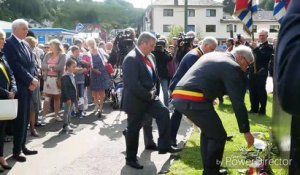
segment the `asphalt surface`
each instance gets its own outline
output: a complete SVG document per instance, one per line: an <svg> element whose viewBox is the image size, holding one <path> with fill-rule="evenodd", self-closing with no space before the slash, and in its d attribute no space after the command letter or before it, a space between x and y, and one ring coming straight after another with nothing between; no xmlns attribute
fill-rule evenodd
<svg viewBox="0 0 300 175"><path fill-rule="evenodd" d="M28 132L28 142L27 147L39 151L38 155L26 156L27 161L23 163L16 162L11 158L12 142L5 143L5 155L8 159L9 164L13 166L12 170L6 171L1 174L22 175L111 175L115 175L119 174L124 175L149 175L162 174L167 173L173 159L177 157L169 154L162 155L155 151L149 151L144 149L143 136L141 129L139 143L140 141L138 154L140 163L144 165L144 169L140 170L136 170L125 165L125 139L122 132L126 125L126 113L118 111L113 111L109 103L105 103L103 117L99 119L91 112L94 106L90 106L88 112L88 116L82 119L76 118L72 118L72 123L78 125L73 134L62 133L62 123L53 120L51 114L47 119L47 126L36 128L41 136L38 138L32 137ZM192 130L191 124L183 120L178 134L179 146L183 146L185 140ZM158 132L156 126L155 120L153 120L153 134L156 142L158 136Z"/></svg>

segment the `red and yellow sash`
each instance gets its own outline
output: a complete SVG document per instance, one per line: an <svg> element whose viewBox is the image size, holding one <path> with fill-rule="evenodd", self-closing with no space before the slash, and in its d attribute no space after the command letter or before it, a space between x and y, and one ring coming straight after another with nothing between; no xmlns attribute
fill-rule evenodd
<svg viewBox="0 0 300 175"><path fill-rule="evenodd" d="M175 89L172 94L172 98L175 99L181 99L194 101L198 102L205 101L204 94L200 92L197 92L185 90Z"/></svg>

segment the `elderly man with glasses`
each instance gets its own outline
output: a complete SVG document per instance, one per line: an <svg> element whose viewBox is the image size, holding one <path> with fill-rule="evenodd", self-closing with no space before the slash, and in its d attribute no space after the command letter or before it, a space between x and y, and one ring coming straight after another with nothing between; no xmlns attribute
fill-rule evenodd
<svg viewBox="0 0 300 175"><path fill-rule="evenodd" d="M250 131L247 111L244 102L244 98L246 90L246 81L245 72L247 69L249 64L253 62L253 55L251 49L246 46L240 46L229 52L214 52L205 54L192 66L178 83L172 94L173 102L176 109L186 116L196 125L201 129L201 154L204 168L203 175L219 175L220 163L222 161L223 153L227 136L226 132L220 119L214 108L213 103L214 99L227 94L230 98L237 120L240 132L244 134L246 140L249 147L253 145L254 139Z"/></svg>

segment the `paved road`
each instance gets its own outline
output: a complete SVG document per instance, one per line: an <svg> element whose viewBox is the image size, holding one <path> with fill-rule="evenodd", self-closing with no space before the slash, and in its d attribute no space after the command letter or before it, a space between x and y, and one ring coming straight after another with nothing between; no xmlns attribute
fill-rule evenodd
<svg viewBox="0 0 300 175"><path fill-rule="evenodd" d="M84 175L115 175L119 174L124 175L154 175L167 170L172 160L170 154L160 155L156 152L144 150L142 130L140 136L140 143L138 156L140 157L140 163L144 165L144 170L135 170L125 165L125 140L122 134L122 130L126 127L126 115L118 111L112 111L110 106L106 103L104 110L104 117L99 119L91 114L83 119L73 119L73 123L78 124L73 135L68 135L61 132L62 123L54 121L49 116L47 125L42 128L38 128L41 134L41 138L34 138L28 135L28 148L39 150L39 154L32 156L27 156L27 161L24 163L18 163L9 158L9 164L13 165L13 169L4 173L14 175ZM191 131L191 125L184 121L179 132L179 140L183 140ZM11 143L5 144L5 156L11 154ZM154 122L154 137L157 138L157 132L156 125Z"/></svg>

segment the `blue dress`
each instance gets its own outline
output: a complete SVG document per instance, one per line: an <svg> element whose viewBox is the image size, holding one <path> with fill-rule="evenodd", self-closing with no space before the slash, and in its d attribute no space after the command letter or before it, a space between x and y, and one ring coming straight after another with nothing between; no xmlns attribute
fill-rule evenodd
<svg viewBox="0 0 300 175"><path fill-rule="evenodd" d="M99 75L91 71L90 81L91 79L91 90L94 91L101 91L112 88L111 87L112 81L109 74L108 73L104 65L103 64L102 60L98 54L94 55L92 53L92 56L93 68L96 69L102 73Z"/></svg>

